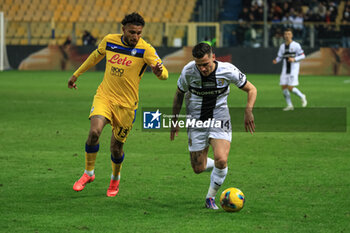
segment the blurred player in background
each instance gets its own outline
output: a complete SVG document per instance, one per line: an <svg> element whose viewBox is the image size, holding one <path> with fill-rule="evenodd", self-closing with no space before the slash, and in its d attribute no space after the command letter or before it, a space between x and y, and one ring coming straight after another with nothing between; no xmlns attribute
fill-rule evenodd
<svg viewBox="0 0 350 233"><path fill-rule="evenodd" d="M77 89L76 81L78 77L106 57L106 67L103 80L98 88L94 98L89 118L91 123L90 130L85 147L85 171L82 177L73 185L73 190L78 191L83 190L86 184L94 181L95 177L94 171L96 158L97 153L99 149L99 138L105 125L109 123L112 127L111 146L110 144L112 171L110 185L107 191L107 196L114 196L119 192L120 172L122 163L124 159L124 155L123 146L132 127L139 101L139 83L146 69L147 65L151 66L153 73L161 80L166 80L168 77L168 71L162 64L161 60L152 46L144 41L141 37L142 30L145 24L144 19L137 13L126 15L122 22L122 28L123 34L109 34L103 39L96 50L94 50L86 60L68 81L68 87Z"/></svg>
<svg viewBox="0 0 350 233"><path fill-rule="evenodd" d="M220 121L220 127L210 127L206 128L192 127L188 127L188 142L192 167L195 173L199 174L204 171L211 171L210 186L206 198L206 207L212 209L219 209L215 203L215 197L220 187L224 181L228 170L227 165L227 161L230 149L231 135L231 124L229 110L227 104L227 100L230 90L230 84L233 83L239 88L248 93L248 98L244 118L246 130L252 133L255 131L254 118L252 111L256 99L257 91L253 84L246 80L246 76L242 73L233 64L216 61L212 48L208 43L200 43L193 48L192 53L194 60L187 64L183 69L177 83L178 87L174 99L173 106L174 122L177 122L177 116L180 112L184 96L185 98L187 114L193 119L203 121L214 119ZM172 124L170 139L173 140L179 129ZM214 154L214 160L208 157L208 149L210 144L212 146Z"/></svg>
<svg viewBox="0 0 350 233"><path fill-rule="evenodd" d="M295 87L299 85L298 77L300 65L300 61L305 58L304 52L301 47L299 43L292 40L293 36L292 29L288 28L284 30L284 37L285 43L281 44L277 55L276 59L273 60L273 64L276 64L283 60L283 65L281 74L280 79L280 83L284 97L288 106L282 110L287 111L294 110L294 107L292 103L290 95L290 91L296 95L300 98L302 103L302 107L306 107L307 105L306 95L301 92L298 88Z"/></svg>

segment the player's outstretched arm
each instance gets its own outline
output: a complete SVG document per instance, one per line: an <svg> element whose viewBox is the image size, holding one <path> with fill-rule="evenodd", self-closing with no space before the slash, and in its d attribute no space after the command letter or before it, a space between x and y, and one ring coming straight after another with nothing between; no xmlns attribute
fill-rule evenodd
<svg viewBox="0 0 350 233"><path fill-rule="evenodd" d="M75 72L68 82L68 88L72 88L77 89L77 87L76 82L78 77L92 67L102 60L105 55L100 53L97 49L95 50L94 50L79 68Z"/></svg>
<svg viewBox="0 0 350 233"><path fill-rule="evenodd" d="M179 117L177 117L181 110L182 105L184 96L184 95L185 94L178 89L177 90L174 97L173 106L173 113L174 117L172 118L172 122L177 122L178 118ZM178 136L179 127L178 124L175 128L173 124L171 124L171 128L170 139L171 141L175 139L175 135Z"/></svg>
<svg viewBox="0 0 350 233"><path fill-rule="evenodd" d="M245 111L245 115L244 120L245 124L245 128L247 132L249 131L252 135L255 131L255 125L254 120L253 109L255 102L257 94L257 90L253 84L248 81L247 81L246 85L242 88L242 90L246 91L248 95L247 103Z"/></svg>

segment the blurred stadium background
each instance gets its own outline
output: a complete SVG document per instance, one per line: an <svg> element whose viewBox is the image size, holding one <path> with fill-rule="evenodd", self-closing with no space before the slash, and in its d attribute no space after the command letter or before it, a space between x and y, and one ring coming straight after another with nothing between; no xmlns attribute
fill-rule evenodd
<svg viewBox="0 0 350 233"><path fill-rule="evenodd" d="M125 14L136 11L144 16L146 23L143 34L144 39L159 49L161 58L185 46L192 46L202 40L216 40L219 56L224 61L238 62L231 56L243 58L238 66L250 73L277 73L280 68L273 67L270 63L255 67L256 63L253 59L243 59L248 56L255 56L262 60L272 59L275 55L276 49L283 41L283 28L290 27L294 29L294 39L300 42L308 55L325 47L333 49L316 55L319 67L324 67L324 62L319 62L320 57L334 57L334 63L340 63L345 64L345 71L334 70L334 64L323 74L348 74L350 65L349 58L349 52L339 51L334 49L350 47L350 1L344 0L325 0L321 1L311 0L219 0L137 0L133 1L119 0L0 0L0 12L4 13L3 48L6 44L9 66L3 58L4 68L39 69L69 70L74 69L85 58L74 56L74 54L88 54L107 33L121 33L121 21ZM34 52L49 46L53 50L61 51L64 60L76 61L75 64L65 65L61 60L55 65L20 65L21 61ZM228 48L237 48L229 53L221 53ZM182 63L170 71L178 72ZM67 52L72 46L76 48L73 52ZM96 69L103 70L103 65ZM251 60L251 66L247 65Z"/></svg>

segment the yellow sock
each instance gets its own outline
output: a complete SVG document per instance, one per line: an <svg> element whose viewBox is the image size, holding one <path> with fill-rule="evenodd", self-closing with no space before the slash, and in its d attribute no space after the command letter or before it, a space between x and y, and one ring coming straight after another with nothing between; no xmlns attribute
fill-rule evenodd
<svg viewBox="0 0 350 233"><path fill-rule="evenodd" d="M117 164L112 161L111 160L112 170L112 179L119 180L120 178L120 172L122 167L122 163Z"/></svg>
<svg viewBox="0 0 350 233"><path fill-rule="evenodd" d="M122 157L116 160L111 154L111 158L112 172L111 179L114 180L119 180L120 178L120 173L122 165L122 163L124 159L124 152L122 156Z"/></svg>
<svg viewBox="0 0 350 233"><path fill-rule="evenodd" d="M86 144L85 147L85 174L86 172L89 176L93 176L94 174L95 163L98 150L99 150L99 144L91 146Z"/></svg>
<svg viewBox="0 0 350 233"><path fill-rule="evenodd" d="M93 171L95 167L95 164L97 153L98 152L94 153L87 153L86 151L85 156L85 170L89 171Z"/></svg>

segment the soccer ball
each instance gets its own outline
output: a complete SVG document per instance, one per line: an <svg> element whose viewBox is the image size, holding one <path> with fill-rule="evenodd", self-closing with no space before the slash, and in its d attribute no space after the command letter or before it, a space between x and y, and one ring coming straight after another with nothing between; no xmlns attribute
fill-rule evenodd
<svg viewBox="0 0 350 233"><path fill-rule="evenodd" d="M245 197L242 191L236 188L229 188L225 190L224 190L221 195L220 198L220 203L223 209L228 212L236 212L240 211L243 207L245 202Z"/></svg>

